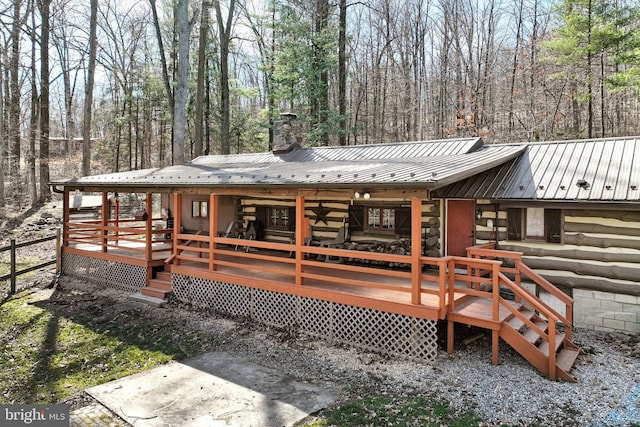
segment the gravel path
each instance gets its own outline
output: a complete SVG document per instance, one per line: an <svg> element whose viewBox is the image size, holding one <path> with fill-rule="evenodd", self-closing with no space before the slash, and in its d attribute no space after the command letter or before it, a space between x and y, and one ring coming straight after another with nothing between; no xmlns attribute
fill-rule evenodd
<svg viewBox="0 0 640 427"><path fill-rule="evenodd" d="M457 348L453 356L441 351L435 363L428 365L375 358L372 363L366 364L359 352L317 347L312 354L338 371L364 372L385 378L384 382L437 396L449 401L453 407L462 411L471 409L489 425L596 426L640 426L640 347L638 336L619 334L612 335L586 330L576 330L575 342L587 351L580 356L572 373L577 377L578 383L567 383L551 381L541 375L520 356L505 345L500 350L500 365L491 365L490 342L489 336L466 347Z"/></svg>

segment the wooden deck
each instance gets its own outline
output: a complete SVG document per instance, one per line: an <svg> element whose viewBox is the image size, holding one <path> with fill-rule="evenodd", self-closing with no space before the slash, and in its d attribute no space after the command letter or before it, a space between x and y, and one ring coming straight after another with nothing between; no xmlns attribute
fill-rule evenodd
<svg viewBox="0 0 640 427"><path fill-rule="evenodd" d="M149 271L148 284L153 280L152 272L165 264L172 274L321 300L430 320L448 320L448 350L453 351L454 323L462 323L492 330L492 362L498 364L498 342L501 337L548 377L574 381L568 370L580 351L571 342L572 300L518 261L518 254L484 248L469 248L468 257L431 258L412 255L394 255L288 244L193 235L178 235L176 242L154 241L150 250L148 240L119 242L108 246L80 242L64 247L66 252L114 261L147 266ZM557 313L520 284L521 274L536 278L537 284L557 296L567 307L565 313ZM499 295L501 287L510 289L515 295L515 301L507 301ZM495 258L514 257L516 267L506 268ZM505 273L514 274L515 282L508 278ZM564 333L557 331L560 324Z"/></svg>
<svg viewBox="0 0 640 427"><path fill-rule="evenodd" d="M336 263L313 259L304 261L303 284L297 285L294 282L296 263L282 252L264 251L239 254L232 248L223 248L216 255L216 270L212 271L204 267L204 263L208 258L204 255L201 262L186 261L171 266L171 273L222 281L234 284L353 305L433 320L441 319L442 300L446 306L449 302L449 294L440 295L437 272L426 272L422 275L429 278L422 284L420 304L412 304L412 290L409 271L400 271L406 278L379 274L389 270L382 267L367 267L350 263ZM464 293L452 293L454 300L465 298Z"/></svg>

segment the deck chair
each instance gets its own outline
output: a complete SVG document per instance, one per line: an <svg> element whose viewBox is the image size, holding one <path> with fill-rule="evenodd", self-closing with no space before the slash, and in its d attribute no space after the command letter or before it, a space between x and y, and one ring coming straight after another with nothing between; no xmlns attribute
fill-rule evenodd
<svg viewBox="0 0 640 427"><path fill-rule="evenodd" d="M224 231L220 232L218 232L218 237L230 237L234 234L235 228L235 221L230 221L227 225Z"/></svg>
<svg viewBox="0 0 640 427"><path fill-rule="evenodd" d="M256 221L249 221L246 231L242 234L241 238L248 240L258 240L261 236L260 224ZM245 246L245 252L249 252L252 248L249 246ZM239 244L236 244L235 250L237 251Z"/></svg>
<svg viewBox="0 0 640 427"><path fill-rule="evenodd" d="M339 228L335 239L328 240L324 240L320 241L320 246L330 248L344 248L345 244L348 240L348 224L345 224ZM340 258L334 259L329 256L327 256L325 260L327 262L339 262L343 261Z"/></svg>
<svg viewBox="0 0 640 427"><path fill-rule="evenodd" d="M312 245L313 238L312 233L312 228L311 224L307 221L307 231L306 236L304 239L303 245L308 246ZM296 244L296 239L295 235L290 238L290 242L291 246ZM294 255L294 251L292 249L289 254L289 257L292 257Z"/></svg>

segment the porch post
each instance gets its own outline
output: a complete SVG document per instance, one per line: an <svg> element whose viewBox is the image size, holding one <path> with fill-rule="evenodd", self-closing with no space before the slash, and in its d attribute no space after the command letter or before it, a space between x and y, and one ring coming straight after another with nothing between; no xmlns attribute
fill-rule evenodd
<svg viewBox="0 0 640 427"><path fill-rule="evenodd" d="M305 226L305 199L303 195L298 195L296 198L296 207L295 247L295 285L302 286L304 281L302 276L303 270L302 262L304 258L303 248L307 230Z"/></svg>
<svg viewBox="0 0 640 427"><path fill-rule="evenodd" d="M414 197L411 201L411 258L412 262L411 275L411 283L412 287L411 296L411 304L421 304L421 277L422 271L420 259L422 252L422 238L421 234L422 226L422 198Z"/></svg>
<svg viewBox="0 0 640 427"><path fill-rule="evenodd" d="M70 194L69 192L65 187L63 195L63 246L69 246L70 242L69 243L70 224L69 226L70 216L70 205L69 200Z"/></svg>
<svg viewBox="0 0 640 427"><path fill-rule="evenodd" d="M146 252L146 259L148 262L153 259L152 242L153 235L152 234L153 209L152 200L152 193L146 193L146 203L145 210L147 214L147 218L145 222L145 230Z"/></svg>
<svg viewBox="0 0 640 427"><path fill-rule="evenodd" d="M173 193L173 198L174 216L173 214L174 221L172 237L173 243L173 249L174 263L179 265L178 252L178 234L181 228L181 213L182 205L181 207L182 198L182 194L178 193Z"/></svg>
<svg viewBox="0 0 640 427"><path fill-rule="evenodd" d="M102 238L101 246L102 252L107 252L108 242L108 230L105 228L108 226L109 212L109 207L108 192L104 191L102 193L101 222L102 232L101 230Z"/></svg>
<svg viewBox="0 0 640 427"><path fill-rule="evenodd" d="M216 194L209 194L209 231L210 229L209 238L209 270L212 271L216 270L215 257L215 250L217 249L217 245L214 241L214 238L218 236L219 196Z"/></svg>

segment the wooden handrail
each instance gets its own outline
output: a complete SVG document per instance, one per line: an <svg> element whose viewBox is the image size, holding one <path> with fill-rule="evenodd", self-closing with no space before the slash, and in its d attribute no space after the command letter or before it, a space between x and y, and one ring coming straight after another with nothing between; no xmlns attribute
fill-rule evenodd
<svg viewBox="0 0 640 427"><path fill-rule="evenodd" d="M535 283L543 288L548 292L552 294L557 298L566 304L569 305L573 304L573 299L560 290L525 264L523 263L519 263L518 269Z"/></svg>
<svg viewBox="0 0 640 427"><path fill-rule="evenodd" d="M189 246L196 241L200 241L198 239L192 238L185 243L186 244L181 244L177 245L174 249L174 253L164 261L165 264L169 264L173 262L173 260L177 258L183 250L185 250L186 249L182 247L187 247ZM198 236L202 234L202 230L198 230L193 236ZM164 230L165 232L168 230ZM180 238L180 236L177 237Z"/></svg>
<svg viewBox="0 0 640 427"><path fill-rule="evenodd" d="M517 265L520 271L535 283L535 284L540 286L553 296L565 304L565 314L564 316L545 303L541 301L548 311L553 312L559 321L565 325L567 338L570 340L572 335L573 319L573 299L523 263L519 262Z"/></svg>
<svg viewBox="0 0 640 427"><path fill-rule="evenodd" d="M524 275L548 292L550 295L565 304L565 315L562 315L541 300L540 302L547 311L554 313L558 320L565 325L567 338L571 339L572 332L573 312L573 299L567 295L522 262L523 253L503 250L497 250L488 248L486 244L467 248L467 255L474 258L484 256L492 259L499 258L513 260L514 264L513 268L502 267L503 272L514 273L516 280L515 285L525 292L530 294L529 290L521 286L521 276ZM521 298L522 292L515 292L516 302Z"/></svg>
<svg viewBox="0 0 640 427"><path fill-rule="evenodd" d="M500 284L503 284L514 292L520 294L521 299L532 306L534 309L548 318L553 318L557 320L561 320L561 316L553 312L555 311L543 302L529 293L526 289L517 285L507 277L504 273L501 272L497 274L500 279Z"/></svg>
<svg viewBox="0 0 640 427"><path fill-rule="evenodd" d="M520 298L525 300L537 312L543 315L548 320L548 333L544 333L529 319L523 316L518 316L527 326L535 331L543 340L548 342L549 354L548 353L549 375L549 379L555 379L555 370L556 358L555 354L556 344L556 334L557 322L563 318L546 304L529 293L526 289L521 286L517 285L501 272L499 274L500 282L520 296ZM502 298L498 295L497 297L501 304L509 309L513 314L515 309ZM570 326L566 331L566 337L570 340Z"/></svg>

